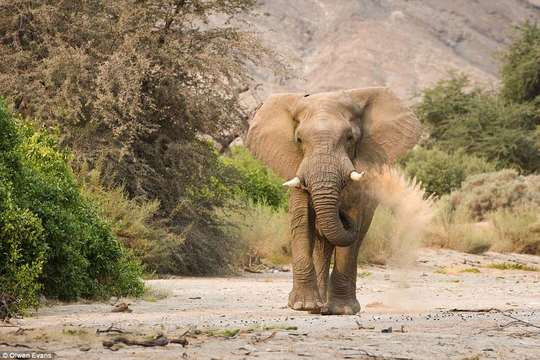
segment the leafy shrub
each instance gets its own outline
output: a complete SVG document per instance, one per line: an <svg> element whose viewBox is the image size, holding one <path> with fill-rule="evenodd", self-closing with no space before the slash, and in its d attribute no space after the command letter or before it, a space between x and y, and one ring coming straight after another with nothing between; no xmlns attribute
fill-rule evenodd
<svg viewBox="0 0 540 360"><path fill-rule="evenodd" d="M461 208L465 209L469 212L473 219L479 221L485 219L487 213L499 210L511 210L521 208L533 208L540 207L540 175L531 175L527 176L519 175L513 170L504 170L496 172L476 175L469 178L464 182L462 188L454 192L450 196L450 204L455 209Z"/></svg>
<svg viewBox="0 0 540 360"><path fill-rule="evenodd" d="M502 81L502 88L501 92L504 98L510 101L520 103L535 100L540 94L540 26L536 23L525 22L524 24L516 27L516 37L511 45L503 52L502 57L503 63L501 71Z"/></svg>
<svg viewBox="0 0 540 360"><path fill-rule="evenodd" d="M9 317L18 312L38 305L38 297L42 286L38 280L42 272L44 259L47 249L47 245L43 240L43 228L39 219L29 211L17 208L11 199L5 198L0 207L0 300L4 299L7 309L0 309L0 319ZM13 301L5 301L10 297Z"/></svg>
<svg viewBox="0 0 540 360"><path fill-rule="evenodd" d="M251 155L247 149L241 146L235 146L230 149L231 151L230 155L223 157L223 162L237 170L241 178L237 187L237 194L255 203L260 203L275 208L286 207L287 201L286 191L282 185L282 180L269 169Z"/></svg>
<svg viewBox="0 0 540 360"><path fill-rule="evenodd" d="M540 150L536 145L538 138L536 128L540 122L540 113L535 105L527 103L520 104L510 103L496 95L477 88L470 89L469 79L464 75L452 74L450 79L438 82L434 87L424 91L421 103L417 106L416 111L421 121L429 127L430 137L426 143L428 147L436 146L442 150L451 153L462 149L468 154L484 158L493 163L499 168L513 167L528 173L540 170Z"/></svg>
<svg viewBox="0 0 540 360"><path fill-rule="evenodd" d="M143 288L139 268L114 237L109 226L98 216L99 212L95 204L81 194L70 168L67 164L68 154L59 150L54 138L41 132L34 132L29 126L17 123L2 104L0 110L0 129L4 131L1 140L0 147L3 151L0 157L0 200L0 248L0 273L2 281L1 292L17 299L17 311L23 311L27 306L37 304L38 290L47 296L69 299L111 295L141 294Z"/></svg>
<svg viewBox="0 0 540 360"><path fill-rule="evenodd" d="M438 196L449 193L453 190L458 189L466 178L471 175L496 170L494 165L480 158L471 155L467 155L464 151L460 150L450 154L436 148L428 149L421 147L416 147L400 162L409 176L414 177L422 184L428 195L432 194Z"/></svg>

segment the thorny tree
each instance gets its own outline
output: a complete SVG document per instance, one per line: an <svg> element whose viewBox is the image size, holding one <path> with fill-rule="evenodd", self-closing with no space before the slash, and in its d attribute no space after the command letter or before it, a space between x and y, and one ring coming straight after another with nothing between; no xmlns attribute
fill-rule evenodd
<svg viewBox="0 0 540 360"><path fill-rule="evenodd" d="M62 142L74 150L76 164L102 160L106 182L112 184L122 183L131 196L161 200L161 217L174 232L186 235L188 239L183 245L185 251L213 252L222 234L208 215L213 207L223 205L224 194L214 190L216 181L222 183L230 177L222 170L213 151L198 135L205 133L223 139L237 134L246 116L239 103L239 94L249 83L246 66L270 59L269 53L259 45L253 35L236 27L238 15L253 8L255 0L87 0L83 1L63 0L0 0L0 96L5 96L17 112L36 119L44 126L59 129ZM211 272L226 265L217 252L215 268L198 267L197 262L177 264L182 271L197 272ZM216 245L201 245L197 239L216 238Z"/></svg>

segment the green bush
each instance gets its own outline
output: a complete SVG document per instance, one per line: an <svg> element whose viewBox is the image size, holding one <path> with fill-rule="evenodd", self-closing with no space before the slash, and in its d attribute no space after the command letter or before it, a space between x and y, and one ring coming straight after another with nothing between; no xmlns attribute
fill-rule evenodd
<svg viewBox="0 0 540 360"><path fill-rule="evenodd" d="M0 206L0 302L2 299L7 306L4 310L0 305L0 319L7 318L18 312L38 305L38 299L41 288L39 278L42 273L43 263L48 246L44 241L43 228L39 219L29 211L18 208L8 196Z"/></svg>
<svg viewBox="0 0 540 360"><path fill-rule="evenodd" d="M475 174L494 171L496 166L480 158L466 154L460 150L450 154L436 148L428 149L421 147L416 147L400 162L409 176L414 177L421 182L428 195L434 195L439 196L450 193L451 191L459 188L464 180L469 176Z"/></svg>
<svg viewBox="0 0 540 360"><path fill-rule="evenodd" d="M101 297L113 294L119 295L140 294L143 289L139 267L112 234L110 227L99 215L99 211L95 204L82 194L68 164L68 154L60 151L54 138L42 132L36 132L28 126L16 121L2 103L0 107L0 150L0 190L1 194L0 207L0 258L1 294L17 299L15 311L24 311L28 306L37 304L38 293L64 300L75 299L79 297Z"/></svg>
<svg viewBox="0 0 540 360"><path fill-rule="evenodd" d="M430 135L425 145L429 147L435 146L444 151L452 153L462 149L468 154L484 158L493 163L500 169L512 167L527 173L531 173L540 170L540 149L537 145L538 139L537 127L540 122L540 112L537 106L531 103L510 103L496 95L477 88L470 89L469 79L464 75L452 74L450 79L438 82L434 87L424 91L421 103L416 108L416 112L423 123L427 125Z"/></svg>
<svg viewBox="0 0 540 360"><path fill-rule="evenodd" d="M526 22L516 28L517 37L514 41L502 55L503 64L501 69L502 81L502 88L501 92L504 98L510 101L521 103L535 100L540 94L540 27L535 23Z"/></svg>
<svg viewBox="0 0 540 360"><path fill-rule="evenodd" d="M531 175L527 176L519 175L515 170L503 170L501 171L476 175L468 178L463 184L461 188L450 195L450 204L453 209L458 209L462 208L466 210L474 220L479 221L485 219L488 213L500 210L514 210L524 208L535 208L540 209L540 175Z"/></svg>
<svg viewBox="0 0 540 360"><path fill-rule="evenodd" d="M241 178L237 186L237 194L255 203L262 203L270 206L275 209L282 207L286 207L287 201L286 191L282 185L282 180L269 169L251 155L247 149L241 146L236 146L231 148L231 155L223 157L223 162L228 165L233 167L239 174Z"/></svg>

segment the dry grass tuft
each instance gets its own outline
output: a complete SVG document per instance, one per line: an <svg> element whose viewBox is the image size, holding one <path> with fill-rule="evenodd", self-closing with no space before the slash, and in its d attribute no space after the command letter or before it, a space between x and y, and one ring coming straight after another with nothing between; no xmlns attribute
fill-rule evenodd
<svg viewBox="0 0 540 360"><path fill-rule="evenodd" d="M130 249L141 259L149 252L153 244L166 236L166 231L156 226L153 220L158 211L160 204L158 200L130 199L122 186L114 187L107 187L102 184L102 169L100 164L91 171L85 163L79 170L77 176L85 195L97 202L100 206L100 210L104 218L108 219L114 234L124 245Z"/></svg>
<svg viewBox="0 0 540 360"><path fill-rule="evenodd" d="M485 220L477 222L466 207L453 208L446 197L437 203L437 215L429 228L430 235L427 239L426 246L448 248L469 253L479 254L489 250L499 252L511 252L524 253L536 255L540 255L540 217L537 208L515 208L511 210L501 209L485 214Z"/></svg>
<svg viewBox="0 0 540 360"><path fill-rule="evenodd" d="M534 266L526 265L527 264L515 263L504 262L502 263L491 263L486 266L486 267L501 270L513 270L532 271L540 271L540 269Z"/></svg>
<svg viewBox="0 0 540 360"><path fill-rule="evenodd" d="M142 299L149 302L156 302L172 296L173 294L172 290L166 288L160 287L153 285L146 285L145 290L142 296Z"/></svg>
<svg viewBox="0 0 540 360"><path fill-rule="evenodd" d="M448 248L474 254L479 254L489 250L491 246L490 237L492 230L491 224L487 222L482 222L478 223L471 221L471 218L467 211L456 211L449 207L446 197L438 201L437 206L436 215L429 227L429 235L426 239L425 245L431 247Z"/></svg>
<svg viewBox="0 0 540 360"><path fill-rule="evenodd" d="M461 273L473 273L475 274L480 273L480 270L477 268L468 268L460 270Z"/></svg>
<svg viewBox="0 0 540 360"><path fill-rule="evenodd" d="M291 262L290 240L289 227L289 217L287 211L282 208L276 209L263 203L259 203L249 202L244 208L230 215L228 219L232 224L231 230L242 245L245 255L244 264L249 265L258 264L263 260L272 264L287 264Z"/></svg>

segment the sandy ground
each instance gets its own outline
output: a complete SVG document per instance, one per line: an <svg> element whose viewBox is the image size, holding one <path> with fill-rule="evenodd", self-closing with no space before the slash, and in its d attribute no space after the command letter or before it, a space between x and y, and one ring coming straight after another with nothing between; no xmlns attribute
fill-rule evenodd
<svg viewBox="0 0 540 360"><path fill-rule="evenodd" d="M512 261L540 267L540 257L489 253L479 256L449 251L425 249L421 251L415 264L406 269L383 267L367 267L359 270L357 294L363 311L356 316L323 316L293 311L285 306L288 293L292 285L291 274L286 272L266 273L224 278L182 278L147 281L159 296L168 295L163 299L128 300L131 313L113 313L111 303L59 304L41 308L35 316L11 321L12 327L0 326L0 358L3 351L51 351L59 358L107 359L111 358L158 359L292 359L301 358L324 359L540 359L540 271L502 270L487 268L487 264ZM170 344L160 347L114 346L112 351L101 343L121 335L134 339L150 339L162 333L169 338L177 338L188 332L189 345ZM127 334L106 333L96 334L96 330L108 329L112 325ZM476 267L480 272L461 272ZM485 310L466 312L456 310Z"/></svg>

